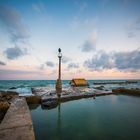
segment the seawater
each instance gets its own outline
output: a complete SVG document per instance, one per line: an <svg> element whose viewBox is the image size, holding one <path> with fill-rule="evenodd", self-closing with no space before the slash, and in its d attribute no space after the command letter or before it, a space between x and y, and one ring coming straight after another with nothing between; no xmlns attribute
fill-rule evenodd
<svg viewBox="0 0 140 140"><path fill-rule="evenodd" d="M54 80L0 80L0 90L9 90L9 89L14 87L16 91L20 93L20 95L26 95L24 94L28 95L32 94L31 89L31 88L36 87L46 87L50 89L55 89L55 85L56 81ZM108 90L112 90L110 89L119 87L134 88L140 88L140 80L138 80L137 79L138 83L130 84L123 85L117 84L110 84L102 85ZM127 80L88 80L88 82L91 88L94 87L99 86L101 85L94 85L94 82L123 82ZM62 87L65 88L69 88L70 86L69 84L70 80L62 80Z"/></svg>
<svg viewBox="0 0 140 140"><path fill-rule="evenodd" d="M42 110L41 106L31 107L31 112L36 140L140 140L140 135L139 131L140 125L140 97L136 97L123 95L109 95L105 96L98 97L97 96L95 100L91 98L87 99L83 99L64 103L61 103L57 108L49 110Z"/></svg>

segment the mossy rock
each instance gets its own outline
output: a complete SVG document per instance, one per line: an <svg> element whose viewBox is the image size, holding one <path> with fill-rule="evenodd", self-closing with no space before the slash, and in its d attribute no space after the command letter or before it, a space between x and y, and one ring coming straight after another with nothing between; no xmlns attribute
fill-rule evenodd
<svg viewBox="0 0 140 140"><path fill-rule="evenodd" d="M26 100L28 104L40 104L41 102L41 97L39 96L26 96Z"/></svg>
<svg viewBox="0 0 140 140"><path fill-rule="evenodd" d="M18 93L17 92L9 91L0 91L0 101L9 101L14 97L18 96Z"/></svg>
<svg viewBox="0 0 140 140"><path fill-rule="evenodd" d="M140 95L140 89L129 89L119 88L117 89L112 89L112 92L117 93L127 94L134 95Z"/></svg>
<svg viewBox="0 0 140 140"><path fill-rule="evenodd" d="M0 101L0 110L7 110L9 108L10 104L6 101Z"/></svg>

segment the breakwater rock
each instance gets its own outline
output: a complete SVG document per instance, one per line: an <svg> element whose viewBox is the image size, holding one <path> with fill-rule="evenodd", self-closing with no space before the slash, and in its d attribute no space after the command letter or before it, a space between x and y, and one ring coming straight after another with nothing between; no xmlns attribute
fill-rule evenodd
<svg viewBox="0 0 140 140"><path fill-rule="evenodd" d="M14 92L12 92L0 91L0 109L7 109L9 106L10 102L13 97L17 97L18 95L18 93Z"/></svg>
<svg viewBox="0 0 140 140"><path fill-rule="evenodd" d="M7 111L10 106L10 105L12 98L19 96L18 95L18 93L14 92L12 92L0 91L0 124L3 119Z"/></svg>
<svg viewBox="0 0 140 140"><path fill-rule="evenodd" d="M113 81L101 82L95 82L92 84L97 85L101 85L105 84L103 85L108 84L134 84L139 82L135 80L128 80L126 81L119 81L121 82L117 81Z"/></svg>
<svg viewBox="0 0 140 140"><path fill-rule="evenodd" d="M34 95L32 96L26 96L26 100L28 104L40 104L41 102L41 96L37 96L36 94L36 96Z"/></svg>
<svg viewBox="0 0 140 140"><path fill-rule="evenodd" d="M134 95L139 95L140 97L140 89L136 88L137 89L131 89L119 88L115 88L117 89L113 89L112 92L117 93L125 94Z"/></svg>
<svg viewBox="0 0 140 140"><path fill-rule="evenodd" d="M56 98L50 98L48 99L46 100L48 101L43 100L41 101L41 105L42 109L47 108L47 109L51 109L57 107L57 106L59 103L58 99Z"/></svg>

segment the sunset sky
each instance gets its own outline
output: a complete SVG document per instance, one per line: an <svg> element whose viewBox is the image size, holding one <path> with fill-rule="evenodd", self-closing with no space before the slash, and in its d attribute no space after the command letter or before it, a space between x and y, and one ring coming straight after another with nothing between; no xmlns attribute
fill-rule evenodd
<svg viewBox="0 0 140 140"><path fill-rule="evenodd" d="M89 79L140 79L140 0L29 0L0 0L0 79L57 79L58 65L58 48L62 48L62 79L70 79L79 77Z"/></svg>

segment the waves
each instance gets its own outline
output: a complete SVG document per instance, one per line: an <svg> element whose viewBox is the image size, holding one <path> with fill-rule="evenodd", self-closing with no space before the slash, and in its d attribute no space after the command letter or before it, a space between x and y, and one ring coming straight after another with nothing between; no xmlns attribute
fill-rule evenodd
<svg viewBox="0 0 140 140"><path fill-rule="evenodd" d="M53 80L0 80L0 90L10 90L15 91L21 94L22 95L32 94L31 88L46 88L48 90L54 90L55 88L55 82L57 81ZM120 84L119 83L121 83L125 82L127 80L88 80L88 82L90 86L90 88L99 88L101 85L104 89L105 90L113 90L111 89L121 87L128 88L140 88L140 80L137 80L137 83ZM67 89L71 86L69 84L70 80L62 80L62 85L63 89ZM100 84L96 85L93 83L100 83ZM102 84L103 83L107 83L109 84ZM111 83L112 81L112 84L109 83ZM117 83L118 82L118 84L115 83ZM114 82L115 84L113 84Z"/></svg>

